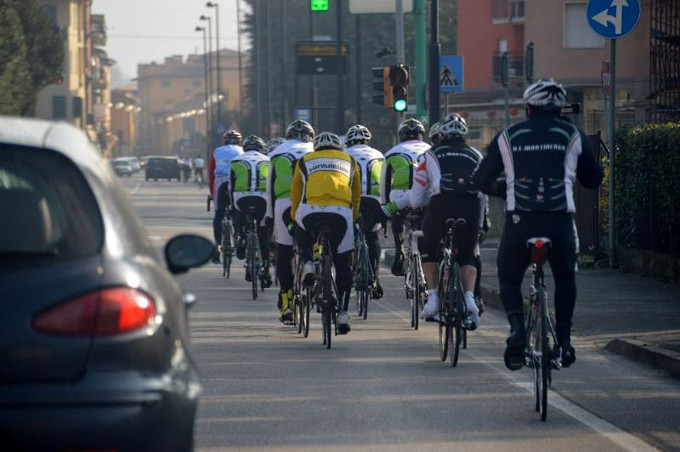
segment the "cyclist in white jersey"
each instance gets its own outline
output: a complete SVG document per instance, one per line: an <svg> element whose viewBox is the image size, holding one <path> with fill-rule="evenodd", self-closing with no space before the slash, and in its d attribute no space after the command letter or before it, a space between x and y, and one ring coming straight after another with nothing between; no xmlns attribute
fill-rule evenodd
<svg viewBox="0 0 680 452"><path fill-rule="evenodd" d="M386 153L381 179L381 204L386 204L399 198L410 189L413 183L413 177L418 157L430 148L429 144L423 141L425 130L423 124L415 119L407 119L400 124L398 131L400 143ZM391 218L392 230L395 247L395 257L392 266L392 274L399 276L403 275L403 268L404 256L402 246L402 237L404 229L402 216L396 215Z"/></svg>
<svg viewBox="0 0 680 452"><path fill-rule="evenodd" d="M377 299L381 298L384 293L378 278L381 249L378 232L382 228L381 221L381 210L380 183L384 162L384 154L370 146L371 138L371 132L365 126L358 124L349 128L346 134L346 147L345 151L355 159L358 165L362 182L359 226L362 230L368 246L369 257L375 277L375 285L372 290L372 298Z"/></svg>
<svg viewBox="0 0 680 452"><path fill-rule="evenodd" d="M215 149L212 154L209 165L209 185L210 195L214 201L215 211L213 222L213 227L214 237L217 245L221 243L221 226L225 211L229 204L229 198L227 195L227 184L230 172L230 163L233 158L244 153L241 146L242 140L242 134L234 130L230 130L223 134L224 145ZM219 263L219 251L218 249L212 259L214 263Z"/></svg>

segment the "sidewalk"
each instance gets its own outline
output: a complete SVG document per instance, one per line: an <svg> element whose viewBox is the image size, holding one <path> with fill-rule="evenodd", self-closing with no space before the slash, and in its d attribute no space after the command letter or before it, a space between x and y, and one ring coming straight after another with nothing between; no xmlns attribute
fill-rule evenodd
<svg viewBox="0 0 680 452"><path fill-rule="evenodd" d="M680 378L680 284L659 282L652 278L608 269L582 269L577 274L577 302L573 321L572 336L593 342L611 352L620 354L666 371ZM498 293L498 282L496 268L496 256L499 239L489 239L482 249L483 271L482 290L484 302L502 309ZM552 277L548 269L546 283L549 293L555 292ZM527 271L525 282L531 277L531 272ZM529 293L525 287L523 294Z"/></svg>

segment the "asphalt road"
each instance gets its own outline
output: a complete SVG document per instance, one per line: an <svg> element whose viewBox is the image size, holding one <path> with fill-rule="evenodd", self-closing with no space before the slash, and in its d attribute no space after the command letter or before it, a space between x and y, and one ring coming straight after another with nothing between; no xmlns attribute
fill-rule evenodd
<svg viewBox="0 0 680 452"><path fill-rule="evenodd" d="M528 368L514 373L506 370L501 360L507 327L503 313L491 308L483 315L480 329L468 335L468 349L462 352L457 368L439 360L435 324L422 324L418 332L409 328L409 314L400 281L383 268L384 299L370 303L367 321L353 317L350 335L334 337L331 351L321 345L320 315L312 313L311 330L307 339L277 321L276 287L269 288L254 302L242 267L237 260L229 280L222 278L220 269L212 263L179 277L184 289L197 295L199 301L190 312L193 354L202 375L203 389L196 429L197 451L242 450L442 450L496 451L500 450L545 451L680 450L680 382L662 373L605 352L595 343L577 340L578 361L574 367L554 374L547 422L541 422L533 403L533 380ZM211 214L205 211L206 188L172 182L146 182L138 175L122 180L159 251L167 238L186 231L211 237Z"/></svg>

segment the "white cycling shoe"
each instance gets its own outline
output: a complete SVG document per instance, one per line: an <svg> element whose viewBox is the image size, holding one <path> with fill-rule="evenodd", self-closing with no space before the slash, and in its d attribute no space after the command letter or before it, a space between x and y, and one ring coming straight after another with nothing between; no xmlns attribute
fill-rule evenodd
<svg viewBox="0 0 680 452"><path fill-rule="evenodd" d="M433 291L433 293L428 294L428 299L427 303L423 306L422 315L421 317L427 321L434 321L436 315L438 315L440 310L440 304L437 293Z"/></svg>

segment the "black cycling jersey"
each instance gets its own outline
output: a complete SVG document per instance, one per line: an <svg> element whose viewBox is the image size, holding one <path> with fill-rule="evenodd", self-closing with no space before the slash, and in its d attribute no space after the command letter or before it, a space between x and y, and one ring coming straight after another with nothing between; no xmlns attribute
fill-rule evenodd
<svg viewBox="0 0 680 452"><path fill-rule="evenodd" d="M506 197L506 211L557 212L575 212L573 189L576 177L585 188L597 188L601 182L603 175L602 170L595 160L593 147L582 131L570 123L560 119L556 114L536 114L527 120L512 126L498 134L489 145L487 155L481 164L474 178L475 185L485 193ZM501 171L505 171L505 184L498 185L494 184Z"/></svg>
<svg viewBox="0 0 680 452"><path fill-rule="evenodd" d="M482 155L478 150L466 144L464 141L455 139L443 141L429 151L435 156L440 174L439 189L439 193L477 193L477 190L472 187L470 177L475 171L482 160Z"/></svg>

